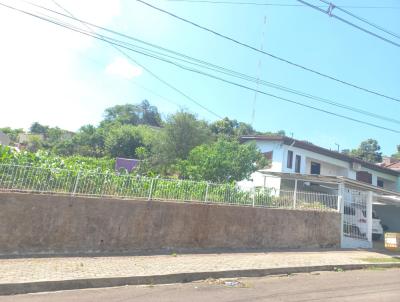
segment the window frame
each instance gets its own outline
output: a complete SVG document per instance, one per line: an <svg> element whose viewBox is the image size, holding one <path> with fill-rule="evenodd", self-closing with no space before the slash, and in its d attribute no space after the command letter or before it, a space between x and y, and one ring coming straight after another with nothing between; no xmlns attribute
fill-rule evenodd
<svg viewBox="0 0 400 302"><path fill-rule="evenodd" d="M321 175L321 164L317 162L311 161L310 166L310 174L315 175ZM313 165L318 165L319 169L318 167L318 173L313 173Z"/></svg>
<svg viewBox="0 0 400 302"><path fill-rule="evenodd" d="M301 171L301 155L296 155L295 158L295 173L300 173Z"/></svg>
<svg viewBox="0 0 400 302"><path fill-rule="evenodd" d="M287 167L288 169L292 169L293 167L293 156L294 154L292 150L288 150L287 157Z"/></svg>

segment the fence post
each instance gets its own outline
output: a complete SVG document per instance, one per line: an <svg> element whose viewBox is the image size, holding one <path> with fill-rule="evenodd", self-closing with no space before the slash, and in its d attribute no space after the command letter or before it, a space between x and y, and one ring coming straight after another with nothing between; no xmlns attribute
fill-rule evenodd
<svg viewBox="0 0 400 302"><path fill-rule="evenodd" d="M81 170L79 170L77 176L74 187L73 191L72 196L75 196L77 189L81 173Z"/></svg>
<svg viewBox="0 0 400 302"><path fill-rule="evenodd" d="M152 194L154 182L154 178L151 179L150 189L148 197L148 201L150 201L152 198Z"/></svg>
<svg viewBox="0 0 400 302"><path fill-rule="evenodd" d="M370 244L370 248L372 248L372 228L373 220L372 216L373 206L373 192L371 191L368 192L368 197L366 206L367 230L367 237L368 241Z"/></svg>
<svg viewBox="0 0 400 302"><path fill-rule="evenodd" d="M209 182L207 182L206 190L205 195L205 201L207 204L208 200L208 196L209 186Z"/></svg>
<svg viewBox="0 0 400 302"><path fill-rule="evenodd" d="M345 202L344 197L344 190L345 188L343 183L339 183L338 186L338 211L340 214L340 226L341 242L341 246L343 249L344 245L344 206Z"/></svg>
<svg viewBox="0 0 400 302"><path fill-rule="evenodd" d="M299 180L295 179L294 193L293 200L293 206L294 210L296 208L297 198L297 187L298 181Z"/></svg>
<svg viewBox="0 0 400 302"><path fill-rule="evenodd" d="M341 212L343 200L343 184L339 184L338 187L338 193L337 206L337 210L340 214Z"/></svg>
<svg viewBox="0 0 400 302"><path fill-rule="evenodd" d="M255 207L255 201L256 189L257 188L253 187L253 191L252 202L252 207Z"/></svg>

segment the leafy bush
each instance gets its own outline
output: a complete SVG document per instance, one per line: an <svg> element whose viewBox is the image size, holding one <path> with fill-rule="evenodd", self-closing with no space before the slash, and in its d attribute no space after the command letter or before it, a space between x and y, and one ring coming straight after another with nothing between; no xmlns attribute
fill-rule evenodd
<svg viewBox="0 0 400 302"><path fill-rule="evenodd" d="M66 169L74 171L81 170L91 170L99 172L114 171L115 160L108 158L103 158L85 157L77 155L68 157L63 157L52 155L47 151L40 150L36 152L29 152L27 151L17 152L9 147L0 145L0 164L9 164L25 166L30 166L46 168L51 168Z"/></svg>

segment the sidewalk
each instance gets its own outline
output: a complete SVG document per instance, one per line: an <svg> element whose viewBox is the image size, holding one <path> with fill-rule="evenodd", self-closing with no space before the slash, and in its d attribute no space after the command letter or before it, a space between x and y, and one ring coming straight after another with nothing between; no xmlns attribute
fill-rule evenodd
<svg viewBox="0 0 400 302"><path fill-rule="evenodd" d="M113 286L127 284L171 283L175 282L196 280L215 276L238 277L249 274L253 271L260 274L279 273L289 273L295 271L327 270L346 265L350 270L352 265L364 265L374 263L389 263L397 261L385 253L366 251L340 251L276 252L263 253L237 253L168 255L146 256L94 257L36 258L0 259L0 294L4 294L50 290L92 287L98 287L94 281L101 280L100 286ZM28 287L36 283L41 284L39 288L33 287L30 291ZM86 282L82 282L70 283L71 280ZM367 257L376 261L366 261ZM53 284L49 287L42 287L47 284ZM108 279L113 279L113 282L107 283ZM166 276L175 276L169 279Z"/></svg>

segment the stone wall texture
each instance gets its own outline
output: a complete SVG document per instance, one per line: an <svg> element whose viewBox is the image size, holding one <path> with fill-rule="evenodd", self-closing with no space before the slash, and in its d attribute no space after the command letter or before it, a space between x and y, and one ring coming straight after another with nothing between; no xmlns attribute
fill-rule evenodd
<svg viewBox="0 0 400 302"><path fill-rule="evenodd" d="M331 212L302 211L203 204L197 203L92 198L35 194L9 193L1 192L0 197L0 255L57 254L124 253L164 250L250 249L301 248L318 247L340 247L340 214Z"/></svg>

